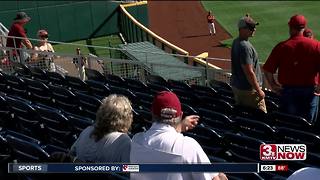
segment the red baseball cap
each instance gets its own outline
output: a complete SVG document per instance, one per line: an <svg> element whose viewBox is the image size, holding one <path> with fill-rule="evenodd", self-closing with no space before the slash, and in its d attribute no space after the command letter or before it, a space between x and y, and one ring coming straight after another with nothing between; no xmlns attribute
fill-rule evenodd
<svg viewBox="0 0 320 180"><path fill-rule="evenodd" d="M180 101L175 93L168 91L161 91L154 97L152 105L152 113L157 116L159 117L171 119L169 118L175 118L181 116L182 114L181 104Z"/></svg>
<svg viewBox="0 0 320 180"><path fill-rule="evenodd" d="M306 18L302 15L295 15L291 17L288 23L289 26L291 27L300 28L304 28L306 26L307 22Z"/></svg>

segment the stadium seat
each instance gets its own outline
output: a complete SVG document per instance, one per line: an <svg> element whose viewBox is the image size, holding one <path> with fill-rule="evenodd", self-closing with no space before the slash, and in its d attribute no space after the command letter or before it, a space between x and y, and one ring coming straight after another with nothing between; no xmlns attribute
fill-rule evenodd
<svg viewBox="0 0 320 180"><path fill-rule="evenodd" d="M0 168L1 166L1 165L7 162L7 161L11 156L12 150L6 139L5 134L6 136L5 131L0 131Z"/></svg>
<svg viewBox="0 0 320 180"><path fill-rule="evenodd" d="M306 144L307 146L308 151L311 152L319 153L320 151L320 136L309 132L298 130L293 129L286 127L277 127L277 136L280 140L281 143L288 144Z"/></svg>
<svg viewBox="0 0 320 180"><path fill-rule="evenodd" d="M259 120L263 122L267 122L269 124L270 122L266 119L266 115L268 115L261 110L256 108L254 108L238 105L234 105L234 116L238 116L240 117L252 119Z"/></svg>
<svg viewBox="0 0 320 180"><path fill-rule="evenodd" d="M234 95L232 91L223 89L216 89L218 93L221 97L227 97L233 99L234 97Z"/></svg>
<svg viewBox="0 0 320 180"><path fill-rule="evenodd" d="M287 180L287 176L289 175L286 175L280 172L261 172L260 175L262 177L265 179L276 180Z"/></svg>
<svg viewBox="0 0 320 180"><path fill-rule="evenodd" d="M150 91L153 95L161 91L171 91L170 89L165 86L160 85L155 83L147 83L148 88L149 86Z"/></svg>
<svg viewBox="0 0 320 180"><path fill-rule="evenodd" d="M258 173L229 173L231 174L227 174L228 180L248 180L246 179L251 180L251 179L254 180L264 180L263 176L262 178Z"/></svg>
<svg viewBox="0 0 320 180"><path fill-rule="evenodd" d="M139 106L139 100L135 94L131 91L129 89L118 87L113 86L109 86L110 89L113 94L117 94L125 96L130 100L133 105L135 105Z"/></svg>
<svg viewBox="0 0 320 180"><path fill-rule="evenodd" d="M181 103L187 104L191 106L196 107L199 103L199 98L193 93L189 91L181 89L178 89L172 88L172 91L178 96Z"/></svg>
<svg viewBox="0 0 320 180"><path fill-rule="evenodd" d="M166 80L162 77L157 75L150 75L152 74L149 75L148 74L146 78L148 83L156 84L162 86L166 87L170 87L170 86Z"/></svg>
<svg viewBox="0 0 320 180"><path fill-rule="evenodd" d="M126 78L125 77L125 82L127 86L127 88L134 92L148 92L149 90L148 86L144 83L141 81L136 79Z"/></svg>
<svg viewBox="0 0 320 180"><path fill-rule="evenodd" d="M12 147L13 151L13 157L19 161L17 162L47 162L50 156L41 146L41 142L37 140L22 134L15 132L9 131L7 132L6 133L6 139L9 145Z"/></svg>
<svg viewBox="0 0 320 180"><path fill-rule="evenodd" d="M12 62L13 64L12 63L14 70L14 75L21 77L32 78L31 72L29 68L29 67L24 64L16 62Z"/></svg>
<svg viewBox="0 0 320 180"><path fill-rule="evenodd" d="M20 78L16 76L12 75L3 74L4 78L6 79L6 83L8 88L7 91L8 93L17 95L21 97L26 98L28 97L27 92L26 85L24 81Z"/></svg>
<svg viewBox="0 0 320 180"><path fill-rule="evenodd" d="M115 86L119 87L126 88L126 84L124 79L121 77L117 75L109 74L107 74L106 77L106 81L108 85Z"/></svg>
<svg viewBox="0 0 320 180"><path fill-rule="evenodd" d="M89 87L85 82L77 77L70 76L66 75L68 76L65 76L66 82L67 80L67 85L69 89L70 90L74 92L84 93L87 94L91 94Z"/></svg>
<svg viewBox="0 0 320 180"><path fill-rule="evenodd" d="M150 111L149 110L141 109L135 109L133 110L137 113L135 117L134 115L134 121L135 123L139 123L141 127L142 126L146 128L144 129L149 129L151 127L152 123L152 115Z"/></svg>
<svg viewBox="0 0 320 180"><path fill-rule="evenodd" d="M200 108L198 111L200 118L200 122L206 125L207 125L216 131L221 134L223 134L227 132L233 132L234 130L233 121L231 120L225 115L221 113L215 112L211 110Z"/></svg>
<svg viewBox="0 0 320 180"><path fill-rule="evenodd" d="M227 160L224 159L219 157L213 156L208 155L208 157L211 163L227 163Z"/></svg>
<svg viewBox="0 0 320 180"><path fill-rule="evenodd" d="M51 85L48 85L52 95L52 100L56 108L59 108L64 110L65 111L77 113L79 112L78 104L79 104L78 98L76 97L74 93L73 93L69 90L63 87Z"/></svg>
<svg viewBox="0 0 320 180"><path fill-rule="evenodd" d="M96 81L104 83L106 82L106 77L98 71L93 69L87 68L85 68L85 71L87 79L90 80Z"/></svg>
<svg viewBox="0 0 320 180"><path fill-rule="evenodd" d="M48 87L43 83L39 81L34 80L26 78L23 78L24 81L26 85L27 89L28 95L32 101L37 102L42 104L51 105L52 105L51 94Z"/></svg>
<svg viewBox="0 0 320 180"><path fill-rule="evenodd" d="M46 72L48 79L49 83L52 85L57 85L66 86L67 83L65 77L59 73L55 72Z"/></svg>
<svg viewBox="0 0 320 180"><path fill-rule="evenodd" d="M32 79L40 80L42 82L46 84L47 84L49 80L48 79L46 72L46 71L43 70L37 67L35 67L29 66L29 68L31 72Z"/></svg>
<svg viewBox="0 0 320 180"><path fill-rule="evenodd" d="M260 157L259 154L259 149L261 144L265 144L264 142L255 138L241 135L232 133L225 133L223 137L223 141L226 145L226 147L230 150L227 150L231 153L231 157L226 156L226 157L229 161L242 162L259 162Z"/></svg>
<svg viewBox="0 0 320 180"><path fill-rule="evenodd" d="M314 153L308 152L308 146L307 149L306 160L300 161L295 161L291 160L286 161L282 161L282 164L287 164L289 168L289 172L284 174L284 175L288 176L292 174L294 172L302 168L307 167L313 167L320 168L319 162L320 158L320 157L319 153Z"/></svg>
<svg viewBox="0 0 320 180"><path fill-rule="evenodd" d="M133 137L133 135L139 132L143 132L147 130L147 127L150 127L151 122L148 123L144 122L144 120L137 111L133 109L133 121L132 123L130 132L128 133L131 138Z"/></svg>
<svg viewBox="0 0 320 180"><path fill-rule="evenodd" d="M278 104L280 100L279 94L278 96L276 93L275 93L271 91L266 91L268 90L264 91L265 93L265 97L266 95L265 99L268 100L273 101Z"/></svg>
<svg viewBox="0 0 320 180"><path fill-rule="evenodd" d="M66 113L66 115L72 125L73 129L73 134L76 134L78 138L80 134L85 128L86 128L94 123L95 119L92 119L85 117L74 114L68 113Z"/></svg>
<svg viewBox="0 0 320 180"><path fill-rule="evenodd" d="M220 153L224 148L222 143L222 139L221 135L209 127L204 126L203 124L200 124L195 127L195 128L184 133L187 136L194 138L201 146L206 153L207 155L214 156Z"/></svg>
<svg viewBox="0 0 320 180"><path fill-rule="evenodd" d="M5 98L6 95L1 93L0 94L0 129L3 128L9 128L14 126L14 123L9 120L11 120L10 116L10 112L9 109L8 104Z"/></svg>
<svg viewBox="0 0 320 180"><path fill-rule="evenodd" d="M273 112L269 114L266 117L269 122L270 120L273 126L286 127L295 129L299 130L303 130L311 132L313 129L313 127L311 123L310 123L305 119L301 117L280 112Z"/></svg>
<svg viewBox="0 0 320 180"><path fill-rule="evenodd" d="M102 104L100 100L93 96L88 95L81 93L76 93L77 98L78 96L79 102L79 108L81 113L80 113L81 115L92 119L96 119L96 113L101 104Z"/></svg>
<svg viewBox="0 0 320 180"><path fill-rule="evenodd" d="M307 153L307 157L306 160L302 161L296 161L293 163L288 165L290 166L290 165L294 167L295 169L299 169L303 167L315 167L320 168L320 163L319 165L320 159L320 155L318 150L316 153L310 152Z"/></svg>
<svg viewBox="0 0 320 180"><path fill-rule="evenodd" d="M9 92L8 89L7 83L6 79L4 75L6 73L0 72L0 91L6 93L4 92Z"/></svg>
<svg viewBox="0 0 320 180"><path fill-rule="evenodd" d="M191 87L186 83L181 81L178 81L170 79L168 80L168 84L169 84L171 88L177 89L181 89L185 91L192 91Z"/></svg>
<svg viewBox="0 0 320 180"><path fill-rule="evenodd" d="M29 101L11 97L7 95L6 100L9 106L9 110L13 119L16 124L17 128L18 129L25 134L30 135L28 136L38 137L38 135L42 134L42 130L41 130L39 121L35 109L31 106L31 102Z"/></svg>
<svg viewBox="0 0 320 180"><path fill-rule="evenodd" d="M91 80L87 80L86 82L88 85L92 94L100 100L104 99L106 97L110 94L111 94L111 92L110 88L106 85L100 82Z"/></svg>
<svg viewBox="0 0 320 180"><path fill-rule="evenodd" d="M234 122L235 127L239 133L240 133L247 136L256 138L266 142L274 143L277 136L276 135L276 131L271 127L267 124L263 122L246 118L241 117L237 117L232 119Z"/></svg>
<svg viewBox="0 0 320 180"><path fill-rule="evenodd" d="M153 96L147 93L139 92L135 92L135 94L139 100L141 106L142 106L144 107L140 107L143 108L150 109L153 101Z"/></svg>
<svg viewBox="0 0 320 180"><path fill-rule="evenodd" d="M217 112L223 113L224 114L228 116L230 116L234 114L233 112L234 108L233 107L230 103L225 101L225 100L214 98L206 96L203 96L199 97L199 102L198 107L204 108L210 110Z"/></svg>
<svg viewBox="0 0 320 180"><path fill-rule="evenodd" d="M183 114L184 117L190 115L197 115L198 113L194 108L186 104L182 103L181 103Z"/></svg>
<svg viewBox="0 0 320 180"><path fill-rule="evenodd" d="M77 138L73 136L73 129L72 124L68 121L70 120L61 113L63 112L53 108L42 106L35 106L36 111L39 116L40 121L44 124L44 127L47 132L48 137L45 138L51 143L58 146L66 148L69 148L75 140Z"/></svg>
<svg viewBox="0 0 320 180"><path fill-rule="evenodd" d="M214 97L218 96L217 91L211 87L204 86L198 85L191 85L191 87L194 93L198 96L203 96Z"/></svg>
<svg viewBox="0 0 320 180"><path fill-rule="evenodd" d="M227 83L222 81L215 80L211 80L210 82L210 86L217 90L219 89L223 89L229 91L233 92L232 91L232 87Z"/></svg>
<svg viewBox="0 0 320 180"><path fill-rule="evenodd" d="M265 99L265 101L268 113L275 112L275 111L279 111L279 105L275 102L274 101L269 99Z"/></svg>

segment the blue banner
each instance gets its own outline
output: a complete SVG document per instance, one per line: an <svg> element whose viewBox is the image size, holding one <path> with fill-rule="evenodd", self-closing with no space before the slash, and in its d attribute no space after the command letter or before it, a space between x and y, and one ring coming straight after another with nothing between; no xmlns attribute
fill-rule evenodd
<svg viewBox="0 0 320 180"><path fill-rule="evenodd" d="M40 163L8 163L8 173L107 173L113 172L117 173L122 172L122 173L133 172L189 172L223 172L228 173L232 172L236 173L249 172L259 172L259 163L225 163L203 164L104 164L82 163L77 163L73 164L69 163L46 163L48 164Z"/></svg>

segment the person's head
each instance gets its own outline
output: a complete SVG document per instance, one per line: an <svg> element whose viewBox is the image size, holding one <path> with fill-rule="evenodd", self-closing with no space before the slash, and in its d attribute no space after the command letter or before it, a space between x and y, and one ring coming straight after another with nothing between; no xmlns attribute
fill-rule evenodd
<svg viewBox="0 0 320 180"><path fill-rule="evenodd" d="M314 39L314 36L312 30L309 28L305 28L303 32L303 36L309 38Z"/></svg>
<svg viewBox="0 0 320 180"><path fill-rule="evenodd" d="M249 15L250 14L246 14L246 16L242 17L238 22L239 36L242 38L246 39L250 37L254 36L254 34L256 30L256 26L260 24L259 23L253 20Z"/></svg>
<svg viewBox="0 0 320 180"><path fill-rule="evenodd" d="M212 13L212 11L208 11L208 15L211 15Z"/></svg>
<svg viewBox="0 0 320 180"><path fill-rule="evenodd" d="M128 98L124 96L113 94L112 94L102 100L102 103L98 110L96 114L96 121L94 126L94 130L92 133L93 138L97 141L98 141L105 135L112 132L120 132L127 133L129 130L131 126L133 119L132 107L130 102Z"/></svg>
<svg viewBox="0 0 320 180"><path fill-rule="evenodd" d="M37 33L38 39L42 42L46 42L48 39L48 32L47 31L42 29L43 30L39 30Z"/></svg>
<svg viewBox="0 0 320 180"><path fill-rule="evenodd" d="M162 123L168 124L174 127L176 127L181 121L183 113L182 110L180 101L176 95L172 92L167 91L164 91L160 92L154 97L152 105L152 113L153 121L157 122Z"/></svg>
<svg viewBox="0 0 320 180"><path fill-rule="evenodd" d="M296 36L294 35L302 34L307 24L307 22L306 18L302 15L295 15L291 17L288 23L289 28L289 32L291 36Z"/></svg>
<svg viewBox="0 0 320 180"><path fill-rule="evenodd" d="M15 19L14 17L14 22L19 23L23 25L24 25L30 21L32 19L24 12L18 12L16 15Z"/></svg>

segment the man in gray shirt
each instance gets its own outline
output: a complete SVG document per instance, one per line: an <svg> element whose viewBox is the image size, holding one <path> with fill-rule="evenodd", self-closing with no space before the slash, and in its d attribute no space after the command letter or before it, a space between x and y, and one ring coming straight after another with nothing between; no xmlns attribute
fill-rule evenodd
<svg viewBox="0 0 320 180"><path fill-rule="evenodd" d="M265 103L264 99L265 95L261 88L262 84L262 76L260 68L259 63L258 55L255 49L249 41L249 37L253 37L256 30L256 26L260 23L255 22L248 14L246 16L241 18L238 23L239 32L239 36L233 41L231 52L232 69L231 84L234 93L236 104L249 107L261 109L263 112L267 112Z"/></svg>

